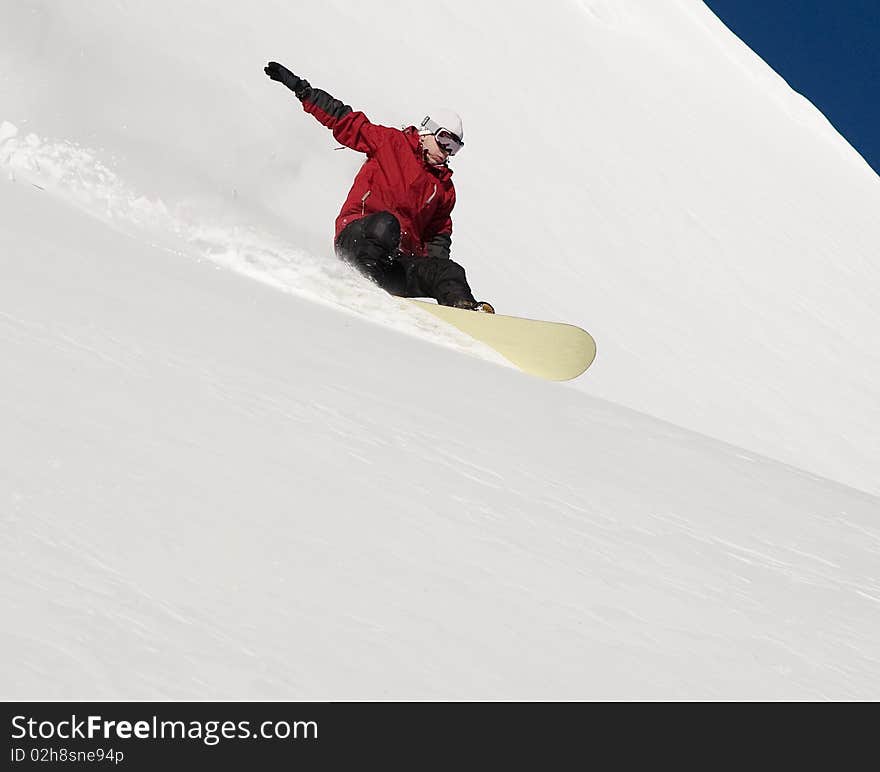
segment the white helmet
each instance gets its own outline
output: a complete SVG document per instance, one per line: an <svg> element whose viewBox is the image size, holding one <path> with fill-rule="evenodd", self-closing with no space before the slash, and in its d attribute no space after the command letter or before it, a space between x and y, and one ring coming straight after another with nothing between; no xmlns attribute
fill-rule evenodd
<svg viewBox="0 0 880 772"><path fill-rule="evenodd" d="M419 135L433 135L437 137L440 144L451 154L455 154L463 145L463 130L461 118L456 112L448 109L438 109L427 116L420 122Z"/></svg>

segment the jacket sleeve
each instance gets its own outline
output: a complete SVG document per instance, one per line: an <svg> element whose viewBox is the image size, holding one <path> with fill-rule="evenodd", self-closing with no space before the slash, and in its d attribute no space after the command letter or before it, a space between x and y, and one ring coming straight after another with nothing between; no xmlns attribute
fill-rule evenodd
<svg viewBox="0 0 880 772"><path fill-rule="evenodd" d="M451 241L451 234L438 234L428 241L426 245L428 257L450 259Z"/></svg>
<svg viewBox="0 0 880 772"><path fill-rule="evenodd" d="M455 203L454 188L450 193L447 204L440 209L432 220L426 232L426 244L428 257L450 258L452 226L451 212Z"/></svg>
<svg viewBox="0 0 880 772"><path fill-rule="evenodd" d="M304 110L333 132L334 137L342 144L359 152L368 153L373 152L396 130L371 123L363 112L354 112L351 107L334 98L325 91L311 87L308 82L304 82L304 86L297 94L302 103Z"/></svg>

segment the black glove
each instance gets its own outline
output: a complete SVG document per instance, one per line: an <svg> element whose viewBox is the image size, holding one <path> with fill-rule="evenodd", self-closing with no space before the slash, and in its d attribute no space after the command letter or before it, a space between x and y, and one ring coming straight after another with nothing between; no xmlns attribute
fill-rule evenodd
<svg viewBox="0 0 880 772"><path fill-rule="evenodd" d="M301 99L310 85L306 80L297 76L285 67L277 62L270 61L264 69L265 74L272 79L281 83L294 92L297 97Z"/></svg>

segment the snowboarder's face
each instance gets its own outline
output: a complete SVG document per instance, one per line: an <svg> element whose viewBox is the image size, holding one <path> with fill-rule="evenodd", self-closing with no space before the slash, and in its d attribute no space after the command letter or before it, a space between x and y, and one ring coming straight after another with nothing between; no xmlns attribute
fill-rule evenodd
<svg viewBox="0 0 880 772"><path fill-rule="evenodd" d="M435 165L441 165L445 163L449 155L438 143L436 139L433 135L422 135L420 138L422 148L425 153L428 163Z"/></svg>

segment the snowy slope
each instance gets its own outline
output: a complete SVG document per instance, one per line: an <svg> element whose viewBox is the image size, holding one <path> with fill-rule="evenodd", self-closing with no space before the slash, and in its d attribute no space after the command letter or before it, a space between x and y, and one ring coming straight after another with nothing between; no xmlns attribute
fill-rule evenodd
<svg viewBox="0 0 880 772"><path fill-rule="evenodd" d="M465 117L468 147L455 163L459 195L454 249L478 292L506 311L573 322L591 331L599 343L599 360L578 388L878 494L880 354L872 343L880 326L877 308L880 180L823 118L739 41L698 1L582 0L548 4L504 3L503 33L495 2L415 4L388 0L369 13L343 0L239 4L210 2L66 3L32 0L6 7L0 35L0 118L50 141L73 140L92 150L139 194L186 212L201 225L253 225L314 255L328 257L333 218L362 158L349 151L335 151L333 138L261 72L265 59L276 58L386 125L413 123L435 104L455 106ZM240 248L231 260L251 269L254 256Z"/></svg>
<svg viewBox="0 0 880 772"><path fill-rule="evenodd" d="M1 183L0 204L11 217L1 235L0 352L7 376L2 389L3 583L2 696L64 698L723 698L870 699L880 693L876 643L880 629L878 500L611 404L297 299L131 239L82 216L28 185Z"/></svg>
<svg viewBox="0 0 880 772"><path fill-rule="evenodd" d="M491 697L871 698L879 692L880 510L876 329L879 179L831 127L696 2L507 4L501 35L496 4L386 2L371 16L344 2L225 4L192 1L154 4L21 2L5 10L0 32L0 355L8 373L0 383L0 488L5 629L3 696L252 698ZM455 106L465 116L467 148L455 162L459 197L454 248L478 291L503 311L580 323L598 338L599 358L588 373L569 387L533 381L428 319L403 311L335 263L328 250L332 221L360 158L336 145L260 68L274 57L387 125L411 124L435 104Z"/></svg>

